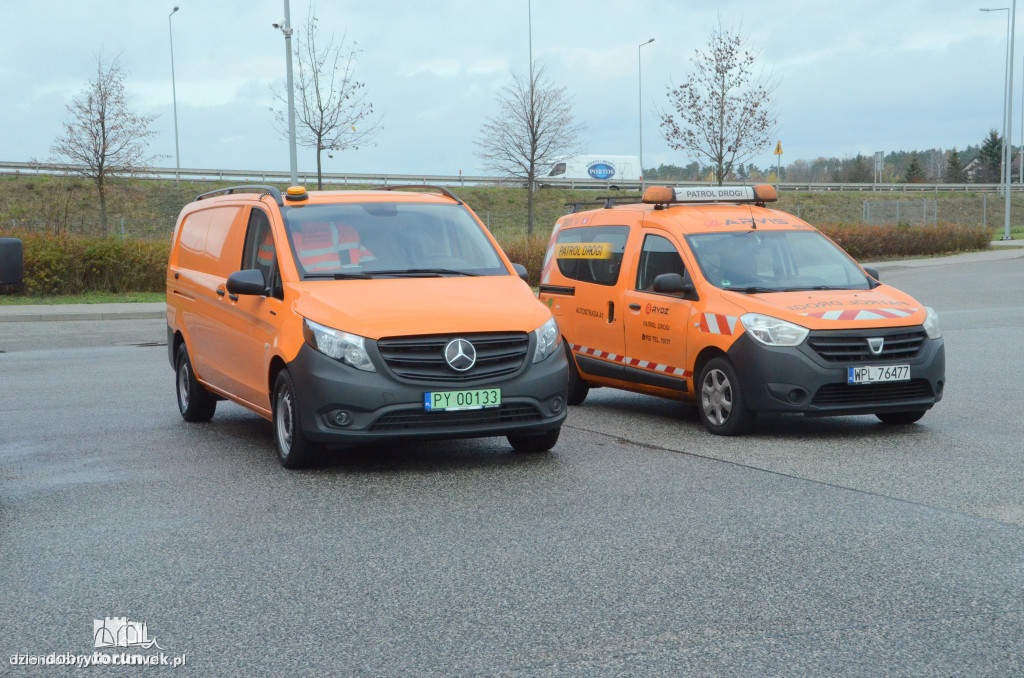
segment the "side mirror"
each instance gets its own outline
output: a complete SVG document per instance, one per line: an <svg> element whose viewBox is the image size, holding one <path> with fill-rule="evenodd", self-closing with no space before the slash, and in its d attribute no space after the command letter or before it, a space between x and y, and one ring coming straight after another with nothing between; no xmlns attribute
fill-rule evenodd
<svg viewBox="0 0 1024 678"><path fill-rule="evenodd" d="M519 277L524 281L528 281L529 275L527 268L523 265L518 263L513 263L512 265L514 270Z"/></svg>
<svg viewBox="0 0 1024 678"><path fill-rule="evenodd" d="M267 285L263 272L258 269L245 269L231 274L226 281L226 288L229 293L239 295L265 295L267 292Z"/></svg>
<svg viewBox="0 0 1024 678"><path fill-rule="evenodd" d="M876 268L864 266L862 267L865 272L877 281L880 281L880 277L878 272Z"/></svg>
<svg viewBox="0 0 1024 678"><path fill-rule="evenodd" d="M24 260L22 242L16 238L0 238L0 285L18 285L24 280Z"/></svg>
<svg viewBox="0 0 1024 678"><path fill-rule="evenodd" d="M685 279L682 275L675 273L665 273L657 276L653 282L653 291L658 293L667 294L674 294L693 295L695 291L694 285Z"/></svg>

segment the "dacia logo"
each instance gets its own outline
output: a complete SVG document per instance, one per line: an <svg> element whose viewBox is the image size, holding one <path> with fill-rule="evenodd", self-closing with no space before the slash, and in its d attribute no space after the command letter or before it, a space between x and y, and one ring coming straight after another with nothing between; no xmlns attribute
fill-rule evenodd
<svg viewBox="0 0 1024 678"><path fill-rule="evenodd" d="M460 372L464 372L472 368L475 364L477 355L475 348L468 340L461 338L457 338L450 341L446 346L444 350L444 354L446 362L452 369Z"/></svg>

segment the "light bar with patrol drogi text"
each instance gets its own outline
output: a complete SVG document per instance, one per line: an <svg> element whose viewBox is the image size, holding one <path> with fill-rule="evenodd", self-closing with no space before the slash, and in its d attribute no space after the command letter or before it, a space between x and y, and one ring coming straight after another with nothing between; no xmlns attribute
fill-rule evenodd
<svg viewBox="0 0 1024 678"><path fill-rule="evenodd" d="M670 187L654 186L647 188L643 196L643 202L649 204L729 202L734 203L756 203L775 202L778 198L774 186L763 184L751 186Z"/></svg>

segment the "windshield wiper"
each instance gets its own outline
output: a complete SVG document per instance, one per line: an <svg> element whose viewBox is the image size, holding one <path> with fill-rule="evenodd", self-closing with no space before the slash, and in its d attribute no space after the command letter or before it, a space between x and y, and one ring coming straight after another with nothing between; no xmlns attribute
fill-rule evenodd
<svg viewBox="0 0 1024 678"><path fill-rule="evenodd" d="M441 268L419 268L417 269L375 270L367 272L373 275L406 275L435 276L440 277L444 275L477 276L480 274L451 269Z"/></svg>
<svg viewBox="0 0 1024 678"><path fill-rule="evenodd" d="M784 291L788 292L807 291L845 290L856 289L856 288L840 286L819 285L815 286L810 286L786 288Z"/></svg>
<svg viewBox="0 0 1024 678"><path fill-rule="evenodd" d="M364 273L355 273L335 272L333 273L307 273L305 276L306 279L332 279L336 280L357 279L372 279L372 275Z"/></svg>
<svg viewBox="0 0 1024 678"><path fill-rule="evenodd" d="M755 286L748 286L746 287L730 287L726 290L747 294L768 293L778 292L781 290L770 288Z"/></svg>

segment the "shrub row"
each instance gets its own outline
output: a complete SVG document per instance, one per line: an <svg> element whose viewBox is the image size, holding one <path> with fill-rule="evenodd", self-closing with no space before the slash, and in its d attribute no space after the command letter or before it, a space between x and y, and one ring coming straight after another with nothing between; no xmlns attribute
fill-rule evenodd
<svg viewBox="0 0 1024 678"><path fill-rule="evenodd" d="M864 224L827 223L815 225L818 229L838 244L858 261L879 259L934 255L988 249L992 238L992 230L981 226L969 226L952 223L942 223L924 226L902 223L894 225L878 226Z"/></svg>
<svg viewBox="0 0 1024 678"><path fill-rule="evenodd" d="M165 289L166 268L169 252L169 243L165 241L109 238L104 237L15 231L8 229L0 231L0 237L14 237L22 239L25 262L25 277L21 292L31 296L74 294L96 291L113 293L142 292L158 292Z"/></svg>
<svg viewBox="0 0 1024 678"><path fill-rule="evenodd" d="M4 291L40 296L97 291L115 293L163 291L165 284L165 272L169 249L168 241L107 238L99 236L29 232L0 229L0 237L19 237L23 242L25 261L25 281L21 290L9 289ZM986 249L991 239L991 229L947 223L930 226L909 225L879 226L837 223L817 225L819 229L859 261L888 258L942 254ZM537 286L549 236L536 234L532 236L505 237L501 243L511 261L524 264L529 272L530 285Z"/></svg>

